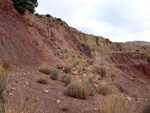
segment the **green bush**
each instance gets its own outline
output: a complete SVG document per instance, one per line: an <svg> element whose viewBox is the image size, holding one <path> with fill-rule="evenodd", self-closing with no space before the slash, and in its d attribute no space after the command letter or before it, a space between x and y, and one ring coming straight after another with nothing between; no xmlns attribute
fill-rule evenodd
<svg viewBox="0 0 150 113"><path fill-rule="evenodd" d="M37 0L10 0L13 2L14 6L19 13L24 13L25 9L27 9L32 13L36 12L35 11L35 7L39 6L38 5L38 4Z"/></svg>
<svg viewBox="0 0 150 113"><path fill-rule="evenodd" d="M112 91L108 86L108 85L103 84L99 83L98 85L97 92L100 94L104 95L108 95L112 93Z"/></svg>
<svg viewBox="0 0 150 113"><path fill-rule="evenodd" d="M64 74L62 77L62 81L64 82L66 86L71 83L72 77L70 75Z"/></svg>
<svg viewBox="0 0 150 113"><path fill-rule="evenodd" d="M66 87L65 94L72 97L82 99L86 99L88 97L89 93L88 89L86 88L84 84L78 81L75 81L71 83Z"/></svg>
<svg viewBox="0 0 150 113"><path fill-rule="evenodd" d="M51 79L56 80L58 79L59 71L58 69L53 69L50 73L50 75Z"/></svg>

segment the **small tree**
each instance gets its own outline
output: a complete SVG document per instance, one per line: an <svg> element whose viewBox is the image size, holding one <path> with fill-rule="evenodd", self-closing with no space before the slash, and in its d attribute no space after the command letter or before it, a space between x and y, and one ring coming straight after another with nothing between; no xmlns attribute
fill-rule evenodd
<svg viewBox="0 0 150 113"><path fill-rule="evenodd" d="M39 6L38 5L38 4L37 0L10 0L13 2L14 6L19 13L24 13L25 9L27 9L32 13L36 12L35 11L35 7Z"/></svg>

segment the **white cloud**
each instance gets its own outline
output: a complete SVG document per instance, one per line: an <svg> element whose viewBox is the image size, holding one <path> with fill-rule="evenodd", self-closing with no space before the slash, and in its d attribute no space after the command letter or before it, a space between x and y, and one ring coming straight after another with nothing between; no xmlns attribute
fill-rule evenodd
<svg viewBox="0 0 150 113"><path fill-rule="evenodd" d="M77 29L86 33L91 34L103 36L110 39L111 40L117 42L124 41L122 42L128 41L139 40L150 41L150 10L149 3L150 5L150 0L123 0L125 1L119 0L67 0L55 0L51 1L47 0L43 1L44 0L38 0L39 4L38 8L35 10L40 13L45 14L49 13L53 16L59 17L66 21L70 26L77 28Z"/></svg>

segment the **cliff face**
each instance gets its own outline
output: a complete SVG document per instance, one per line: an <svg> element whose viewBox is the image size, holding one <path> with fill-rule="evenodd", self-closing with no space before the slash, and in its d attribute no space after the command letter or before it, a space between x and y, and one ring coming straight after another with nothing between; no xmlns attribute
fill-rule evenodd
<svg viewBox="0 0 150 113"><path fill-rule="evenodd" d="M0 19L0 58L3 59L8 59L13 62L11 63L18 64L33 64L42 62L47 61L50 63L55 62L61 62L60 58L54 56L54 54L62 51L65 50L72 51L70 50L80 51L88 55L89 56L91 56L90 51L88 47L80 43L79 42L71 33L68 28L69 28L67 24L64 22L59 22L59 20L52 18L51 19L44 17L36 16L26 11L24 15L22 15L18 14L18 13L13 6L12 2L9 0L0 0L0 14L1 12ZM89 50L89 54L85 51Z"/></svg>

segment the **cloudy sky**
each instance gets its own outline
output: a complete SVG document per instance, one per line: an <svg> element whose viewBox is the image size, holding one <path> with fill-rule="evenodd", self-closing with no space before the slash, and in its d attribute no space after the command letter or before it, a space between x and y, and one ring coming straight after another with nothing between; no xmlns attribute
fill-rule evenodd
<svg viewBox="0 0 150 113"><path fill-rule="evenodd" d="M102 37L108 38L112 41L117 42L121 42L137 40L149 41L150 43L150 0L38 0L39 5L37 9L36 7L36 12L40 13L41 14L49 14L55 17L61 18L61 19L65 21L71 26L85 33L92 34L99 36L104 36Z"/></svg>

